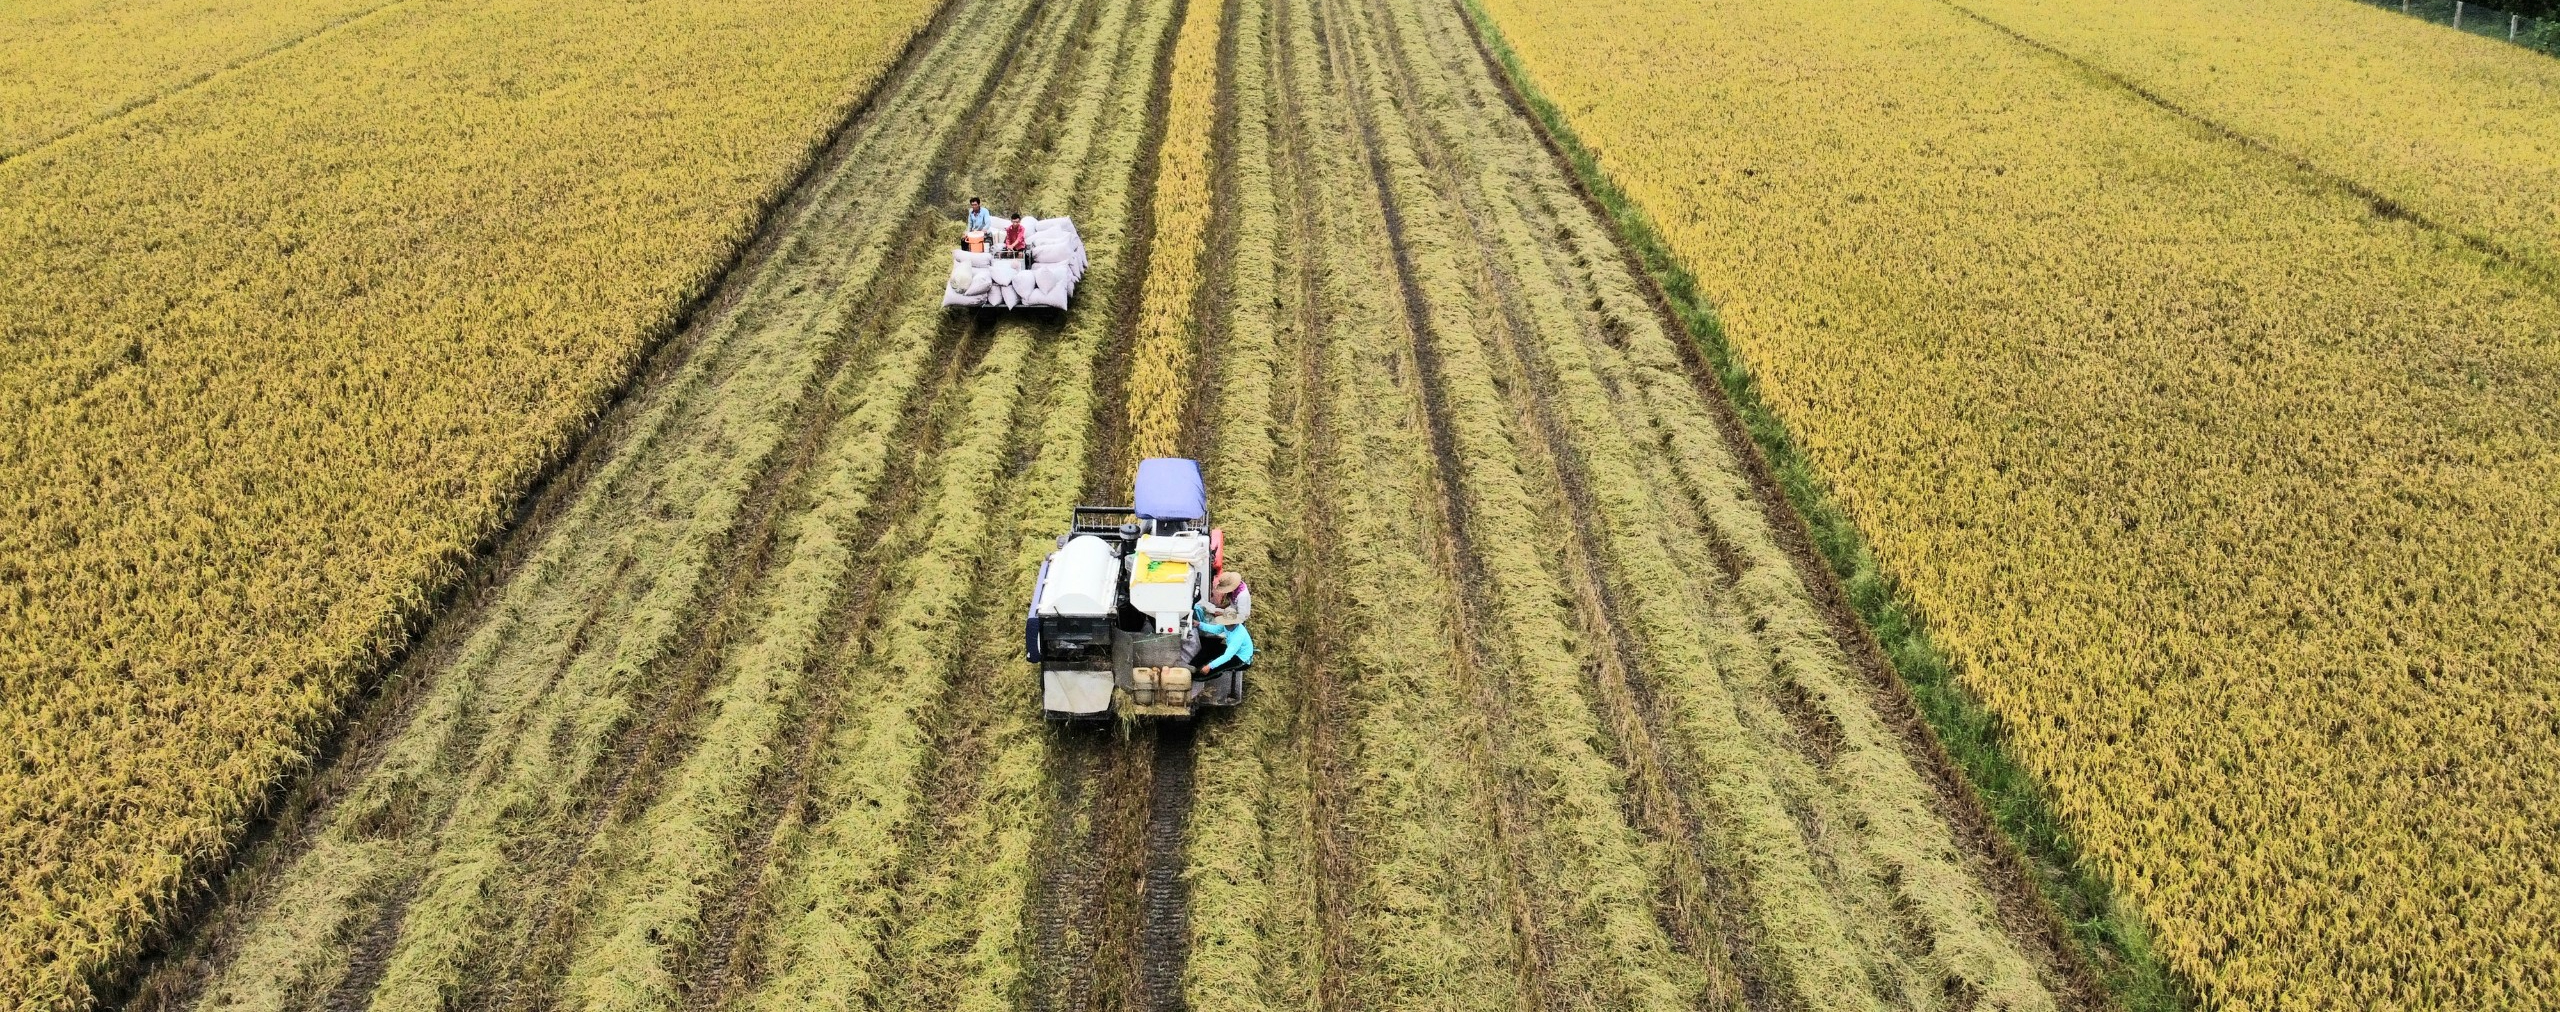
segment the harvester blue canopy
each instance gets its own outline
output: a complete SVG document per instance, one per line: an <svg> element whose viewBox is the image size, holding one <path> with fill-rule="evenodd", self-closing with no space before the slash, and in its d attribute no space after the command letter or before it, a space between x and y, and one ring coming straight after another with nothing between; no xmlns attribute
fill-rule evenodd
<svg viewBox="0 0 2560 1012"><path fill-rule="evenodd" d="M1133 501L1135 513L1143 518L1182 520L1204 520L1206 513L1206 492L1196 461L1184 458L1148 458L1139 463L1135 477Z"/></svg>

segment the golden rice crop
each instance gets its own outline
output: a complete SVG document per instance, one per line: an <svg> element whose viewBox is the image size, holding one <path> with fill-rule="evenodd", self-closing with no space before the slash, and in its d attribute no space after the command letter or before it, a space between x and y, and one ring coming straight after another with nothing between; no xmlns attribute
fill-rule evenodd
<svg viewBox="0 0 2560 1012"><path fill-rule="evenodd" d="M1486 3L1542 90L1718 304L1727 338L2007 735L2093 864L2155 923L2158 950L2218 1008L2537 1008L2560 1002L2560 842L2542 813L2560 786L2560 596L2547 568L2560 551L2559 305L2533 274L2471 252L2455 236L2376 212L2344 187L2191 122L1936 2L1859 0L1816 21L1767 5L1631 0Z"/></svg>
<svg viewBox="0 0 2560 1012"><path fill-rule="evenodd" d="M0 161L190 84L220 70L272 52L384 5L385 0L19 0L0 8Z"/></svg>
<svg viewBox="0 0 2560 1012"><path fill-rule="evenodd" d="M2091 4L2033 0L1964 0L1962 6L2329 173L2348 178L2438 223L2452 226L2550 270L2560 270L2560 123L2560 62L2539 53L2358 3L2287 0L2237 4L2192 0Z"/></svg>
<svg viewBox="0 0 2560 1012"><path fill-rule="evenodd" d="M93 976L129 955L193 870L220 856L270 784L294 770L360 674L396 648L430 597L747 234L761 209L929 13L928 3L509 2L403 4L0 165L0 410L14 421L0 445L0 736L13 750L0 783L0 1006L85 1005Z"/></svg>
<svg viewBox="0 0 2560 1012"><path fill-rule="evenodd" d="M1210 138L1215 109L1221 4L1212 0L1192 0L1187 7L1176 41L1151 215L1156 226L1147 275L1141 286L1139 320L1127 384L1130 453L1137 458L1176 454L1187 405L1197 387L1192 376L1197 340L1191 319L1193 302L1199 286L1202 248L1210 211Z"/></svg>

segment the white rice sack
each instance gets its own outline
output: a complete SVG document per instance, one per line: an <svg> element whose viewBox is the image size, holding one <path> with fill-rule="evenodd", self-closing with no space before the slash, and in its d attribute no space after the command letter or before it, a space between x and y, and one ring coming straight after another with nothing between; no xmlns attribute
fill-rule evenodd
<svg viewBox="0 0 2560 1012"><path fill-rule="evenodd" d="M1022 216L1022 223L1026 233L1036 231L1042 224L1041 220L1030 214L1027 213Z"/></svg>
<svg viewBox="0 0 2560 1012"><path fill-rule="evenodd" d="M1041 290L1048 290L1066 282L1066 272L1064 268L1056 265L1045 265L1033 270L1034 288Z"/></svg>
<svg viewBox="0 0 2560 1012"><path fill-rule="evenodd" d="M985 268L990 266L993 258L991 253L984 252L972 252L967 255L969 265L978 268Z"/></svg>
<svg viewBox="0 0 2560 1012"><path fill-rule="evenodd" d="M954 291L946 290L942 300L942 305L946 307L959 306L970 306L977 305L979 301L977 297Z"/></svg>
<svg viewBox="0 0 2560 1012"><path fill-rule="evenodd" d="M1000 285L1009 285L1019 270L1011 260L999 260L992 265L989 272L995 284Z"/></svg>
<svg viewBox="0 0 2560 1012"><path fill-rule="evenodd" d="M1075 231L1073 223L1070 217L1061 216L1043 221L1040 227L1041 231L1054 232L1062 231L1072 235Z"/></svg>
<svg viewBox="0 0 2560 1012"><path fill-rule="evenodd" d="M995 295L1000 297L1001 305L1007 309L1016 308L1019 304L1019 295L1010 286L1001 286L995 289ZM992 299L990 305L997 304Z"/></svg>
<svg viewBox="0 0 2560 1012"><path fill-rule="evenodd" d="M971 296L983 296L989 292L994 283L990 275L986 272L976 272L962 290L964 294Z"/></svg>
<svg viewBox="0 0 2560 1012"><path fill-rule="evenodd" d="M1026 271L1018 273L1010 286L1011 290L1019 297L1027 297L1034 289L1035 285L1031 273Z"/></svg>
<svg viewBox="0 0 2560 1012"><path fill-rule="evenodd" d="M954 249L952 252L952 257L955 267L968 265L969 252L964 249Z"/></svg>
<svg viewBox="0 0 2560 1012"><path fill-rule="evenodd" d="M972 269L965 265L955 265L950 275L947 287L952 291L965 291L975 273Z"/></svg>
<svg viewBox="0 0 2560 1012"><path fill-rule="evenodd" d="M1068 293L1063 287L1045 289L1034 293L1023 301L1026 306L1036 306L1060 309L1068 309Z"/></svg>

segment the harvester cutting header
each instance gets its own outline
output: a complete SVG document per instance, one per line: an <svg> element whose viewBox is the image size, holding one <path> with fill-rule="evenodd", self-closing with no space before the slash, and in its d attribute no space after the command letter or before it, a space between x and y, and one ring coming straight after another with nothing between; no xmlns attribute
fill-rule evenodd
<svg viewBox="0 0 2560 1012"><path fill-rule="evenodd" d="M1223 531L1210 526L1206 492L1195 460L1151 457L1137 467L1131 506L1073 506L1068 529L1041 568L1026 619L1026 658L1041 667L1043 714L1053 720L1108 717L1114 714L1187 718L1205 707L1231 707L1241 702L1254 647L1246 628L1251 596L1240 577L1225 570Z"/></svg>

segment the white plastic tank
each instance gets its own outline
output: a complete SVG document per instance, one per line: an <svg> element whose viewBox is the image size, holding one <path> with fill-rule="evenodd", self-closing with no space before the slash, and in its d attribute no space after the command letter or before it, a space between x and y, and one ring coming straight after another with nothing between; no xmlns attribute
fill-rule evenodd
<svg viewBox="0 0 2560 1012"><path fill-rule="evenodd" d="M1107 542L1093 534L1075 537L1050 556L1049 570L1035 608L1043 616L1078 617L1110 617L1114 609L1117 562Z"/></svg>

